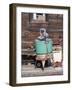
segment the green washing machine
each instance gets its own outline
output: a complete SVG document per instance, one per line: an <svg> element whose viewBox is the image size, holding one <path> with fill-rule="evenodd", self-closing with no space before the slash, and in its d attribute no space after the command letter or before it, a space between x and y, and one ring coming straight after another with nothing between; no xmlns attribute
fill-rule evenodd
<svg viewBox="0 0 72 90"><path fill-rule="evenodd" d="M36 54L41 54L39 55L43 54L41 55L45 54L52 53L53 47L53 43L52 39L48 39L47 41L43 41L37 40L35 43L36 50Z"/></svg>
<svg viewBox="0 0 72 90"><path fill-rule="evenodd" d="M47 50L46 43L45 41L39 41L39 40L35 42L36 54L39 55L47 54Z"/></svg>
<svg viewBox="0 0 72 90"><path fill-rule="evenodd" d="M36 40L35 45L37 57L38 56L40 55L40 58L45 57L42 55L46 55L52 53L52 48L53 46L52 45L53 43L51 39L46 40L48 41L44 41ZM44 71L45 61L47 60L44 60L40 59L42 60L38 60L42 62L42 68ZM34 65L36 66L37 63ZM35 61L37 62L37 60Z"/></svg>
<svg viewBox="0 0 72 90"><path fill-rule="evenodd" d="M47 53L49 53L47 54L52 53L53 49L53 43L52 39L48 39L47 43L46 41Z"/></svg>

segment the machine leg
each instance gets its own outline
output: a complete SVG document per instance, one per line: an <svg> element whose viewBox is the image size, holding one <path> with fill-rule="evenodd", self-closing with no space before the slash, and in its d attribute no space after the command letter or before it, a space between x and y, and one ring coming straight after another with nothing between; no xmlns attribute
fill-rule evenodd
<svg viewBox="0 0 72 90"><path fill-rule="evenodd" d="M44 70L45 62L43 59L42 64L42 70Z"/></svg>
<svg viewBox="0 0 72 90"><path fill-rule="evenodd" d="M35 69L36 67L37 61L35 61Z"/></svg>

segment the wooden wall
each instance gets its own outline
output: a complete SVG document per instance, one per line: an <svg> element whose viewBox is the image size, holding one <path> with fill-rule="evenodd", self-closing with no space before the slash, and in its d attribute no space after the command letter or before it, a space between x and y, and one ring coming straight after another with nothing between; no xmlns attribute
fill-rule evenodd
<svg viewBox="0 0 72 90"><path fill-rule="evenodd" d="M39 35L39 29L42 28L46 28L46 29L48 33L50 38L52 38L54 46L55 45L62 45L63 37L63 15L59 14L45 14L46 17L44 18L46 18L45 21L40 21L42 20L38 21L39 20L33 20L33 14L31 13L22 13L22 20L21 18L22 24L21 23L22 27L21 31L22 29L22 48L26 47L25 46L23 43L23 42L27 41L30 42L34 42L34 41ZM26 45L29 46L29 45L30 44Z"/></svg>

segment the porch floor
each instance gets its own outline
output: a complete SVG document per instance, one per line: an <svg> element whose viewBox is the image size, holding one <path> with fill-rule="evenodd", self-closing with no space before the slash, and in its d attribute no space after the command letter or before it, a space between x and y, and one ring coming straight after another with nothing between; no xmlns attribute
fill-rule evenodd
<svg viewBox="0 0 72 90"><path fill-rule="evenodd" d="M21 70L21 76L24 77L29 77L42 76L46 76L59 75L63 75L63 68L61 67L55 67L55 68L51 66L49 67L45 67L43 71L42 68L35 68L35 65L22 65Z"/></svg>

